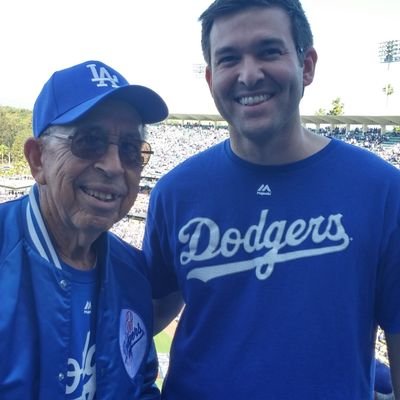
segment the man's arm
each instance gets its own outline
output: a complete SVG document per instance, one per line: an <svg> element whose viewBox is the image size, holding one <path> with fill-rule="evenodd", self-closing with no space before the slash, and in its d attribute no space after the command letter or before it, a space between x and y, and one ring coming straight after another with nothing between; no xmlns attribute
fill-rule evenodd
<svg viewBox="0 0 400 400"><path fill-rule="evenodd" d="M140 397L140 400L160 400L160 391L156 384L156 380L158 375L158 369L159 367L156 350L154 341L152 341L145 368L144 375L143 385Z"/></svg>
<svg viewBox="0 0 400 400"><path fill-rule="evenodd" d="M154 327L153 331L154 335L160 332L177 316L184 306L184 302L181 293L177 291L159 299L153 299L154 321Z"/></svg>
<svg viewBox="0 0 400 400"><path fill-rule="evenodd" d="M385 332L385 334L387 345L390 365L391 371L393 390L396 400L400 400L400 334L389 334Z"/></svg>

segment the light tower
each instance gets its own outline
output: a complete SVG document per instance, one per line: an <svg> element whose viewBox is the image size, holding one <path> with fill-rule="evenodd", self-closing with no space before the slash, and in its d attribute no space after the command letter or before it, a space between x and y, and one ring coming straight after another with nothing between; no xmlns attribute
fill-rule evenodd
<svg viewBox="0 0 400 400"><path fill-rule="evenodd" d="M387 63L389 68L391 63L396 62L400 62L400 40L388 40L390 41L385 41L380 43L379 46L379 54L380 62L383 63Z"/></svg>
<svg viewBox="0 0 400 400"><path fill-rule="evenodd" d="M379 58L381 63L387 64L387 72L389 76L390 65L396 62L400 62L400 40L391 40L387 41L379 43ZM388 100L390 95L394 94L394 88L390 83L386 83L383 90L386 96L386 107L388 104Z"/></svg>

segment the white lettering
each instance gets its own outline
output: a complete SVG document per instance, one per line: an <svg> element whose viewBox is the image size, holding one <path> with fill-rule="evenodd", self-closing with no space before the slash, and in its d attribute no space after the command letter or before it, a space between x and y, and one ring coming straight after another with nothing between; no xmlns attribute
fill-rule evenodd
<svg viewBox="0 0 400 400"><path fill-rule="evenodd" d="M287 220L274 221L266 225L268 210L262 210L258 223L249 227L242 237L240 230L233 228L228 228L225 233L221 233L217 224L209 218L195 218L189 221L180 231L178 237L181 244L187 244L188 251L182 251L180 257L181 264L186 265L193 261L208 261L219 255L229 258L235 256L241 247L249 254L263 250L268 250L262 255L248 260L204 267L194 268L187 274L187 279L198 279L206 282L211 279L248 270L255 269L257 278L261 280L269 277L273 271L276 264L282 262L308 257L317 256L342 251L349 245L350 240L342 224L342 214L337 214L326 217L321 216L308 220L298 219L289 224ZM311 242L308 249L289 249L303 245L307 240Z"/></svg>
<svg viewBox="0 0 400 400"><path fill-rule="evenodd" d="M93 78L92 77L92 82L96 82L98 87L104 87L109 85L107 84L111 84L111 86L115 88L119 87L118 82L118 77L115 75L111 75L109 71L104 67L100 67L98 71L96 68L96 64L88 64L87 66L91 71Z"/></svg>
<svg viewBox="0 0 400 400"><path fill-rule="evenodd" d="M250 226L245 235L244 240L244 250L249 253L261 250L263 246L261 239L262 231L265 225L266 218L269 210L262 210L260 217L259 224ZM252 241L252 236L254 232L254 241Z"/></svg>
<svg viewBox="0 0 400 400"><path fill-rule="evenodd" d="M73 394L79 386L80 382L85 380L86 377L88 377L82 388L82 394L78 394L75 400L93 400L95 395L96 385L95 356L94 358L95 351L95 347L94 343L89 349L90 334L90 330L87 335L82 355L82 367L77 360L70 358L68 360L68 364L73 369L67 372L67 376L73 379L71 385L66 385L66 394Z"/></svg>
<svg viewBox="0 0 400 400"><path fill-rule="evenodd" d="M184 244L188 242L189 252L182 252L180 258L181 264L184 265L192 261L200 261L210 259L219 254L220 250L215 251L219 241L220 234L218 226L211 220L207 218L194 218L180 230L178 237L180 242ZM202 230L204 233L203 237L208 237L208 245L200 254L196 254L198 250L200 237ZM191 235L190 233L190 228L194 225L195 229Z"/></svg>

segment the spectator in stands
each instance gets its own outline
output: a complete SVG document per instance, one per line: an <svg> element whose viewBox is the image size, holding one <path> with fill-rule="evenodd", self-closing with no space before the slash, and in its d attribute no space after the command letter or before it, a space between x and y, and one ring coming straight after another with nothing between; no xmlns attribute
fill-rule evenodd
<svg viewBox="0 0 400 400"><path fill-rule="evenodd" d="M217 0L201 15L203 52L207 63L206 79L217 108L229 125L229 139L187 160L159 180L151 194L143 247L152 271L158 330L166 325L185 303L171 350L169 370L162 392L165 400L321 399L328 400L364 400L373 398L373 353L377 323L385 330L395 393L400 394L400 171L372 153L336 140L311 133L301 125L299 106L305 88L313 82L317 59L310 27L299 0Z"/></svg>
<svg viewBox="0 0 400 400"><path fill-rule="evenodd" d="M0 309L0 398L32 400L67 399L159 399L160 392L154 384L159 370L152 338L152 317L151 292L143 257L139 251L107 231L130 210L137 196L142 169L150 157L150 147L144 140L144 124L163 120L168 114L167 108L160 96L148 88L129 84L121 74L99 61L88 61L54 73L44 86L36 101L33 112L33 137L27 140L24 147L25 155L36 183L28 195L0 205L0 291L2 298Z"/></svg>

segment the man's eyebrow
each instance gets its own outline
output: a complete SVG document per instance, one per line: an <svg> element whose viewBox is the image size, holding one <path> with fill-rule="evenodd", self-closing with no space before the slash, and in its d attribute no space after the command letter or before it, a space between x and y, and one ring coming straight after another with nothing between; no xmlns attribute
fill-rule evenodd
<svg viewBox="0 0 400 400"><path fill-rule="evenodd" d="M278 38L264 38L266 39L262 39L256 43L258 44L256 45L269 46L273 45L278 46L286 46L285 42L282 39Z"/></svg>
<svg viewBox="0 0 400 400"><path fill-rule="evenodd" d="M254 43L252 47L269 46L274 46L272 45L286 47L286 44L282 39L278 38L263 38L258 40ZM233 45L227 45L216 49L214 53L214 56L220 56L225 54L234 53L238 51L238 47L237 47Z"/></svg>
<svg viewBox="0 0 400 400"><path fill-rule="evenodd" d="M220 48L219 48L214 52L214 56L220 56L228 53L232 53L237 51L237 48L234 46L224 46Z"/></svg>

